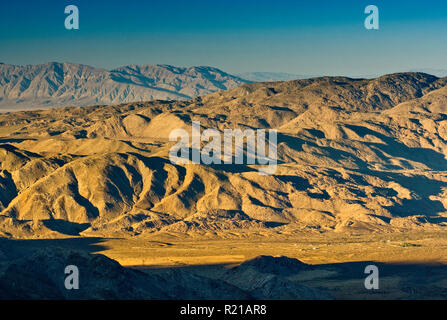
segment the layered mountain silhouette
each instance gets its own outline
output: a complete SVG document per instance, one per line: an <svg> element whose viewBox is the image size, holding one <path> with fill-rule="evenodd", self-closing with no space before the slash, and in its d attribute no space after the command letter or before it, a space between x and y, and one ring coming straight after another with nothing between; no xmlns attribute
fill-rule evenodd
<svg viewBox="0 0 447 320"><path fill-rule="evenodd" d="M200 67L182 68L166 65L125 66L109 71L79 64L51 62L46 64L22 66L4 64L0 64L0 109L9 110L45 108L60 106L78 106L112 104L128 102L154 100L184 100L220 90L231 89L249 81L228 74L216 68L208 67Z"/></svg>

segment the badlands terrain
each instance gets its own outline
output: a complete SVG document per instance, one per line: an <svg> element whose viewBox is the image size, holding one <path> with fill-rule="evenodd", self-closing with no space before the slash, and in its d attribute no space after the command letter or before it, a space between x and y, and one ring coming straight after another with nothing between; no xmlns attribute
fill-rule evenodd
<svg viewBox="0 0 447 320"><path fill-rule="evenodd" d="M0 297L27 298L143 298L163 299L190 298L278 299L385 298L414 299L447 297L446 267L447 258L447 79L420 73L400 73L367 80L338 77L327 77L281 82L252 83L183 101L154 101L106 106L73 107L5 113L0 114L0 238ZM172 164L167 153L175 143L168 139L174 129L190 129L192 121L200 121L202 128L278 129L278 167L274 175L260 175L257 165L224 165ZM66 293L56 273L73 260L89 272L89 292ZM372 292L363 287L364 269L370 263L378 265L383 274L380 290ZM42 283L30 280L36 267ZM17 291L27 284L34 287ZM107 286L101 277L108 277Z"/></svg>

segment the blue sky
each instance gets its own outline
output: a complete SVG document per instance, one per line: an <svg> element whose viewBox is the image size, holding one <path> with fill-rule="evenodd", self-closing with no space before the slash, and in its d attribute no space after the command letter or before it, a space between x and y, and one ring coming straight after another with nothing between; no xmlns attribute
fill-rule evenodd
<svg viewBox="0 0 447 320"><path fill-rule="evenodd" d="M179 66L208 65L217 67L231 73L258 71L287 72L308 75L346 75L350 76L388 73L420 68L447 69L447 1L441 0L414 1L392 0L381 1L345 0L315 0L311 1L273 0L130 0L123 1L109 0L56 0L14 1L0 0L0 62L15 64L36 64L51 61L71 62L87 64L108 69L129 64L171 64ZM364 28L364 8L370 4L378 5L380 12L380 30L371 31ZM64 28L64 7L71 4L77 5L80 12L80 29L69 31Z"/></svg>

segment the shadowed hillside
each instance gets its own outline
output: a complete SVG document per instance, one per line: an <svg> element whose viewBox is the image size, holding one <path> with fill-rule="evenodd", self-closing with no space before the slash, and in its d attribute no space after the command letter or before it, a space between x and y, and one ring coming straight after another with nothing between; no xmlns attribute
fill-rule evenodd
<svg viewBox="0 0 447 320"><path fill-rule="evenodd" d="M164 234L181 237L215 237L286 236L302 232L384 232L414 230L442 230L447 224L446 195L447 113L447 80L421 73L402 73L389 75L370 80L329 77L283 82L256 83L182 102L153 101L145 103L21 112L0 115L0 235L7 237L29 237L78 235L111 236L151 236ZM278 169L273 176L260 175L256 165L209 166L203 165L179 165L169 162L168 153L173 143L168 140L170 133L177 128L190 129L192 121L200 121L202 129L249 128L278 129Z"/></svg>

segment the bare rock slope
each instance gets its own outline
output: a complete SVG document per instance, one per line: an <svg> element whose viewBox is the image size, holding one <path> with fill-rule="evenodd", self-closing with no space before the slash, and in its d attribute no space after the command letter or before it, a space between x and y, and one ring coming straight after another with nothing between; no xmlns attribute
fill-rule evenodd
<svg viewBox="0 0 447 320"><path fill-rule="evenodd" d="M183 100L221 90L230 89L248 82L212 67L200 67L182 68L166 65L148 65L142 66L132 65L118 68L110 71L77 64L52 62L47 64L21 66L0 64L0 110L40 109L63 106L78 106L112 104L128 102L154 100Z"/></svg>
<svg viewBox="0 0 447 320"><path fill-rule="evenodd" d="M156 101L99 107L69 108L4 114L0 116L0 237L58 237L72 235L127 236L214 237L231 238L261 236L286 237L303 232L386 232L411 230L438 230L447 227L447 159L447 80L420 73L391 74L370 80L329 77L293 81L250 84L187 101L169 102ZM180 165L169 162L168 153L173 143L167 140L171 131L178 128L190 129L192 121L200 121L202 128L213 128L221 131L227 128L273 128L278 130L278 169L274 175L260 175L256 165Z"/></svg>

